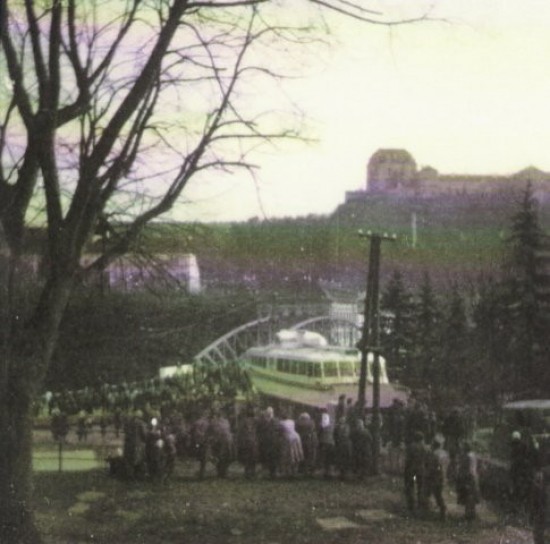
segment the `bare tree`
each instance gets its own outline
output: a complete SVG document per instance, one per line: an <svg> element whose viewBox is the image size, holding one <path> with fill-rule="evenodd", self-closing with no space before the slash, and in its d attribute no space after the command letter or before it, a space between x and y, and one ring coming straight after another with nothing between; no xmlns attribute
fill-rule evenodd
<svg viewBox="0 0 550 544"><path fill-rule="evenodd" d="M41 542L31 511L32 402L41 387L54 350L61 320L76 280L88 271L81 266L81 257L96 231L118 225L89 269L102 269L114 258L126 252L145 224L171 210L192 178L201 180L237 168L253 171L248 152L260 143L298 135L292 126L278 116L255 110L249 99L261 78L278 78L275 66L289 44L310 39L300 28L277 24L276 10L283 8L272 0L6 0L0 4L0 67L6 92L0 96L0 299L2 315L0 330L0 542ZM30 219L41 222L47 234L44 282L38 285L35 303L22 308L18 294L24 289L16 272ZM309 0L315 4L361 20L392 25L357 2L338 0Z"/></svg>

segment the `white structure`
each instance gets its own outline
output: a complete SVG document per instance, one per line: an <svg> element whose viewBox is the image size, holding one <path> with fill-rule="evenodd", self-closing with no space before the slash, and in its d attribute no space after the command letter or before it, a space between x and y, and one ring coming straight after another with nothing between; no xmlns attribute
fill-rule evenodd
<svg viewBox="0 0 550 544"><path fill-rule="evenodd" d="M192 254L173 255L159 254L151 256L129 254L118 258L109 264L103 273L102 278L110 289L117 290L134 290L148 287L183 288L193 295L201 291L200 273L196 256ZM80 263L85 267L89 265L96 259L98 255L85 255Z"/></svg>
<svg viewBox="0 0 550 544"><path fill-rule="evenodd" d="M352 290L335 282L327 282L321 281L319 284L325 294L330 301L329 316L334 322L330 335L331 343L339 345L355 345L359 340L364 318L363 314L365 293ZM338 324L342 322L348 322L355 325L355 329L351 330L353 337L349 337L351 328Z"/></svg>
<svg viewBox="0 0 550 544"><path fill-rule="evenodd" d="M182 365L177 365L162 367L159 370L159 375L160 379L164 379L176 376L192 375L193 370L193 366L190 364L186 364Z"/></svg>

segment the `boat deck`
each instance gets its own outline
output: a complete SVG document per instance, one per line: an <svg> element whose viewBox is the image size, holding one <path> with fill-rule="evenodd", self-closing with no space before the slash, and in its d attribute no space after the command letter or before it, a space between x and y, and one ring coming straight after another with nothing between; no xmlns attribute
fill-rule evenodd
<svg viewBox="0 0 550 544"><path fill-rule="evenodd" d="M358 384L342 384L334 385L327 389L323 390L294 385L275 381L256 375L252 379L257 391L263 395L284 401L312 407L318 409L324 408L328 405L336 403L340 395L344 394L349 398L356 399L358 394ZM393 399L397 398L405 403L407 402L408 393L406 389L389 384L380 384L380 407L384 409L392 405ZM372 408L372 384L368 383L366 393L366 408Z"/></svg>

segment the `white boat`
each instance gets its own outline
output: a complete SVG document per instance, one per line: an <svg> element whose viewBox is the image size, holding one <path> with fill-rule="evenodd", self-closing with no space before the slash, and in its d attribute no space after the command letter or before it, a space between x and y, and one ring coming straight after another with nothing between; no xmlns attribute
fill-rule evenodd
<svg viewBox="0 0 550 544"><path fill-rule="evenodd" d="M357 399L361 362L361 353L358 349L329 345L325 337L316 332L299 330L283 330L277 333L273 343L248 349L241 358L241 364L247 369L258 392L266 396L308 406L323 407L337 401L338 397L343 394L352 399ZM406 401L407 392L404 388L396 387L390 384L387 376L385 359L380 356L380 404L382 408L391 405L394 398ZM367 384L373 384L374 355L369 352L367 360ZM372 406L372 388L367 387L367 407Z"/></svg>

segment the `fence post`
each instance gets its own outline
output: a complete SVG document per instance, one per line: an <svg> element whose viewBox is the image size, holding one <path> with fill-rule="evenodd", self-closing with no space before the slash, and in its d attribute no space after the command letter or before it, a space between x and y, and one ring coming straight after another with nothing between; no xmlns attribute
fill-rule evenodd
<svg viewBox="0 0 550 544"><path fill-rule="evenodd" d="M62 444L62 440L58 440L58 471L61 472L62 472L62 461L63 455L62 448L63 450Z"/></svg>

